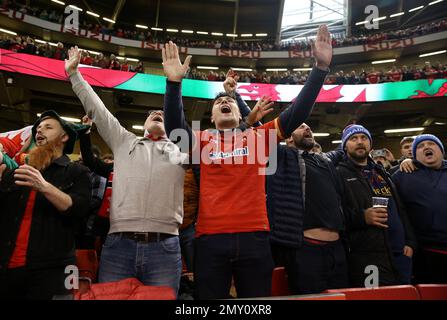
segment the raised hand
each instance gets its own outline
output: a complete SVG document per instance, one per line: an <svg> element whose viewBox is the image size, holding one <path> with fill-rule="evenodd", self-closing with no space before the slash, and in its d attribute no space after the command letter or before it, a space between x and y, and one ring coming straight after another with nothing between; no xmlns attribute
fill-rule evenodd
<svg viewBox="0 0 447 320"><path fill-rule="evenodd" d="M326 25L320 25L319 29L318 29L316 41L311 41L312 53L315 59L316 63L316 67L323 70L327 70L331 62L333 53L332 50L332 44L331 35Z"/></svg>
<svg viewBox="0 0 447 320"><path fill-rule="evenodd" d="M84 125L88 125L90 126L90 130L89 128L85 133L86 134L90 134L91 130L91 129L93 122L88 116L89 115L85 115L82 119L82 124Z"/></svg>
<svg viewBox="0 0 447 320"><path fill-rule="evenodd" d="M79 63L80 63L81 55L80 51L76 45L74 48L72 46L68 51L68 59L65 59L65 67L66 73L70 76L76 72L77 72Z"/></svg>
<svg viewBox="0 0 447 320"><path fill-rule="evenodd" d="M171 41L168 42L162 50L162 57L163 63L162 63L165 74L169 81L181 82L187 71L188 71L190 62L192 57L189 54L186 58L183 65L180 60L177 46Z"/></svg>
<svg viewBox="0 0 447 320"><path fill-rule="evenodd" d="M225 92L229 94L234 93L237 87L237 82L239 78L239 77L235 71L231 69L227 72L226 77L226 78L223 84Z"/></svg>
<svg viewBox="0 0 447 320"><path fill-rule="evenodd" d="M273 111L272 105L275 103L271 101L271 97L265 96L263 96L256 104L255 106L247 117L246 121L250 126L259 121L266 115Z"/></svg>

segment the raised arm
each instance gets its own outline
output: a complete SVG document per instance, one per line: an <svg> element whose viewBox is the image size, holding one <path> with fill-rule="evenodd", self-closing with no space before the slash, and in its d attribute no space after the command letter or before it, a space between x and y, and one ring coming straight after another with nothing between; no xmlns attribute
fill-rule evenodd
<svg viewBox="0 0 447 320"><path fill-rule="evenodd" d="M237 91L237 82L239 78L239 77L236 72L231 69L226 73L226 78L223 84L225 92L229 94L233 94L236 98L237 104L242 118L244 121L249 114L250 114L251 110L247 103L243 100L241 96ZM256 127L262 125L261 121L256 121L252 126Z"/></svg>
<svg viewBox="0 0 447 320"><path fill-rule="evenodd" d="M109 164L94 156L91 148L90 129L85 133L80 135L79 138L80 144L80 148L84 165L88 167L91 171L107 179L108 179L110 174L113 170L113 164ZM84 124L91 124L91 121L86 115L82 120Z"/></svg>
<svg viewBox="0 0 447 320"><path fill-rule="evenodd" d="M109 111L93 89L83 78L78 69L80 58L80 52L77 47L69 49L69 59L65 61L65 68L71 82L73 90L80 100L87 114L95 123L101 136L107 144L113 151L127 138L136 136L132 133L131 133L121 126L119 122Z"/></svg>
<svg viewBox="0 0 447 320"><path fill-rule="evenodd" d="M326 76L328 73L332 57L332 51L331 36L326 25L321 25L318 31L316 41L312 43L312 48L313 56L315 59L315 65L310 74L309 77L301 91L293 103L284 111L280 114L279 119L281 128L285 137L289 137L293 131L307 119L311 113L313 106L322 87Z"/></svg>
<svg viewBox="0 0 447 320"><path fill-rule="evenodd" d="M169 139L171 137L171 132L176 129L183 129L187 132L189 140L192 141L192 131L187 123L185 118L181 93L181 82L187 71L191 60L191 56L188 56L185 60L183 65L180 60L177 46L171 41L162 48L163 69L167 77L166 90L164 101L164 121L166 133ZM179 140L174 139L174 143Z"/></svg>

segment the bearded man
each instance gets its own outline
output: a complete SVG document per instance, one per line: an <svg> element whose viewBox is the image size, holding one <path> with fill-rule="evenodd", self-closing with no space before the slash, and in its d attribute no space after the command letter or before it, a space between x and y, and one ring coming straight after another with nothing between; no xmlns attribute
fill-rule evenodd
<svg viewBox="0 0 447 320"><path fill-rule="evenodd" d="M372 138L370 132L364 127L360 125L350 125L344 129L342 137L342 146L346 154L345 159L339 163L337 169L342 178L344 187L344 202L348 251L348 267L350 279L350 286L361 287L368 284L369 272L374 269L378 275L378 285L410 284L412 272L412 257L416 244L415 236L399 193L391 178L381 165L376 165L369 155L372 145ZM387 198L387 205L376 206L373 202L373 197Z"/></svg>
<svg viewBox="0 0 447 320"><path fill-rule="evenodd" d="M67 266L76 264L75 251L75 229L78 219L88 214L91 190L88 170L80 165L71 163L67 155L72 153L77 134L75 130L54 111L45 111L33 126L32 135L36 146L29 154L28 163L12 171L4 164L0 166L0 201L1 205L0 224L0 299L51 299L56 295L65 295L69 292L65 285L65 270Z"/></svg>
<svg viewBox="0 0 447 320"><path fill-rule="evenodd" d="M312 129L304 123L293 131L291 137L287 141L287 146L278 146L278 164L275 174L267 177L267 206L271 228L270 240L274 259L277 266L284 266L287 272L289 288L292 294L304 294L319 293L327 289L343 288L348 286L348 275L345 251L341 239L340 235L344 228L342 204L342 195L341 182L335 168L338 161L342 156L341 150L323 154L312 153L315 143Z"/></svg>

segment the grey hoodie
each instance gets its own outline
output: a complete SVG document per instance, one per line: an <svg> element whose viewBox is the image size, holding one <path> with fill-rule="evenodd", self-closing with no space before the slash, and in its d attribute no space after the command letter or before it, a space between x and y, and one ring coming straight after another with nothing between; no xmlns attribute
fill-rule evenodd
<svg viewBox="0 0 447 320"><path fill-rule="evenodd" d="M88 83L83 79L81 74L77 72L70 77L73 89L80 100L88 116L94 121L101 136L114 153L114 166L113 189L110 212L110 228L109 233L124 232L158 232L178 235L178 229L183 219L183 188L185 171L182 165L186 160L186 155L180 152L178 147L166 138L156 141L145 138L138 138L132 133L123 128L115 117L110 113L101 100Z"/></svg>

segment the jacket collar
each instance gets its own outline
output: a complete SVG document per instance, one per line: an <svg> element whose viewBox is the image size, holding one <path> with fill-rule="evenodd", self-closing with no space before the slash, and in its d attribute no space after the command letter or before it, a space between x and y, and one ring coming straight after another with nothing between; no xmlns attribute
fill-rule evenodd
<svg viewBox="0 0 447 320"><path fill-rule="evenodd" d="M64 154L65 155L63 155L52 162L52 164L55 164L64 167L68 166L71 161L70 160L68 156Z"/></svg>
<svg viewBox="0 0 447 320"><path fill-rule="evenodd" d="M425 166L420 162L417 160L415 160L413 161L415 165L419 168L423 168L428 170L432 169ZM447 160L444 160L443 159L442 164L439 170L446 170L447 168Z"/></svg>

